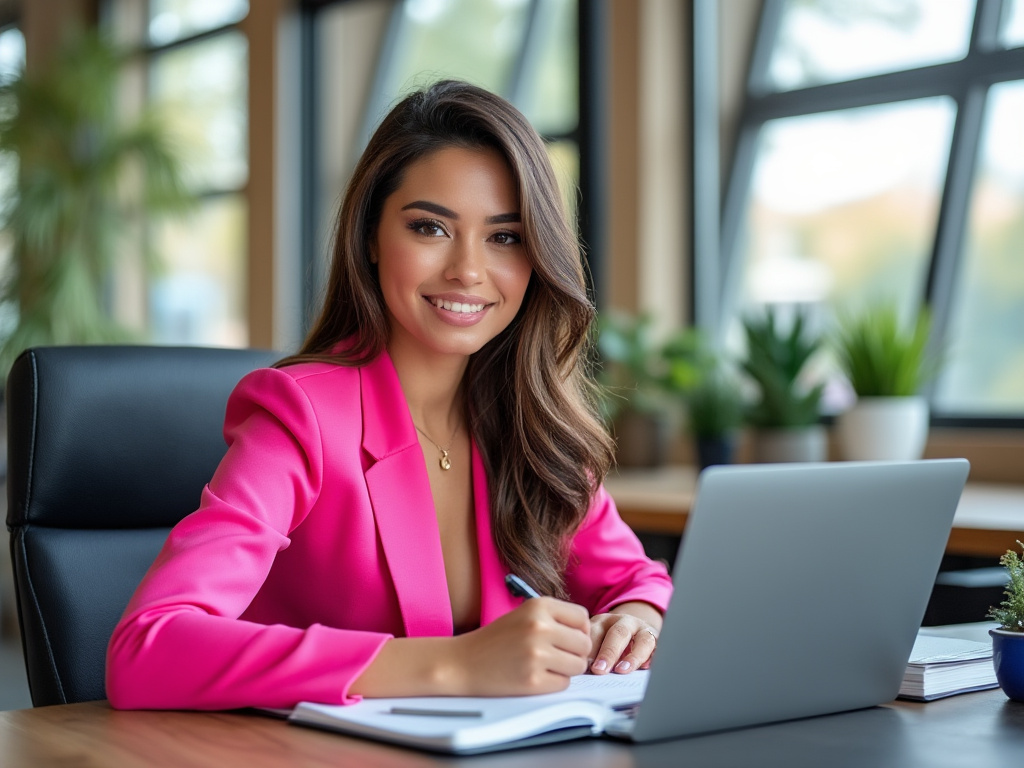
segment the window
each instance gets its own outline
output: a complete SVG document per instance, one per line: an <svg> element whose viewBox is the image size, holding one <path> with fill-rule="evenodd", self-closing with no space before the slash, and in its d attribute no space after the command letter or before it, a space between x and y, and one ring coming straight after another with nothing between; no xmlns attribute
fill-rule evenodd
<svg viewBox="0 0 1024 768"><path fill-rule="evenodd" d="M941 419L1019 425L1024 419L1024 278L1024 172L1021 132L1024 116L1024 0L947 0L939 4L928 0L765 0L757 49L753 58L735 163L723 214L722 259L725 277L721 321L730 339L738 338L738 320L768 304L804 308L821 328L829 328L835 312L876 300L895 300L908 316L925 302L934 310L936 343L947 350L947 361L931 395L933 412Z"/></svg>
<svg viewBox="0 0 1024 768"><path fill-rule="evenodd" d="M6 83L19 76L25 65L25 41L22 32L15 25L0 29L0 83ZM0 200L7 201L14 195L18 166L17 158L9 153L2 153L0 157ZM5 275L9 271L13 244L5 232L0 241L0 275ZM0 307L0 326L6 334L17 322L17 311L15 307L9 306L4 302Z"/></svg>
<svg viewBox="0 0 1024 768"><path fill-rule="evenodd" d="M248 179L248 53L247 38L236 26L248 14L248 0L116 0L112 5L112 17L123 41L140 52L129 78L139 84L135 95L157 109L172 129L186 159L187 182L200 201L194 210L183 217L162 221L148 228L146 235L160 262L154 275L150 276L141 301L142 322L151 341L160 343L244 346L248 343L246 238L247 208L245 189Z"/></svg>

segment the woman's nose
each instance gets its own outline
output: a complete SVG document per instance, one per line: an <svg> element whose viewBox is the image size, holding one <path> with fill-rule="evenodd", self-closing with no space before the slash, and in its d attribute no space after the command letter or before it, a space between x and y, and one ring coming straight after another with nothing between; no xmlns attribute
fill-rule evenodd
<svg viewBox="0 0 1024 768"><path fill-rule="evenodd" d="M444 276L450 280L455 280L465 284L473 284L479 282L484 269L484 244L469 238L464 238L453 243L449 262Z"/></svg>

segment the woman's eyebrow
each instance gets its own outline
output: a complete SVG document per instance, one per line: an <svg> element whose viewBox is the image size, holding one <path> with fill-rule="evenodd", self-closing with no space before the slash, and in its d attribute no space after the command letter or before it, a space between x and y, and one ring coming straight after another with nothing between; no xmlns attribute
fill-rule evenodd
<svg viewBox="0 0 1024 768"><path fill-rule="evenodd" d="M401 208L402 211L413 209L420 209L441 216L455 220L457 220L461 217L456 212L444 206L429 201L417 200L406 205ZM521 221L521 216L517 211L490 216L485 219L485 224L517 223Z"/></svg>
<svg viewBox="0 0 1024 768"><path fill-rule="evenodd" d="M521 215L517 212L512 212L486 217L485 223L490 224L517 223L521 221Z"/></svg>
<svg viewBox="0 0 1024 768"><path fill-rule="evenodd" d="M402 211L413 209L419 209L441 216L457 220L459 216L457 213L441 205L427 201L419 200L410 203L402 207Z"/></svg>

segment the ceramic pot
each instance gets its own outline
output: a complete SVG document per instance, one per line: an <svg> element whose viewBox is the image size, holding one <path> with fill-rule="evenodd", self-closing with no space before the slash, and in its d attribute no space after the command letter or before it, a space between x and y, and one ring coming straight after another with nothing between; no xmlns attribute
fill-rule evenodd
<svg viewBox="0 0 1024 768"><path fill-rule="evenodd" d="M904 397L861 397L852 408L837 417L836 425L839 448L844 460L854 460L903 461L920 459L923 453L929 429L929 409L927 400L920 396Z"/></svg>
<svg viewBox="0 0 1024 768"><path fill-rule="evenodd" d="M755 431L753 437L753 458L755 462L762 463L797 462L819 462L827 460L827 437L825 428L819 424L806 427L802 427L766 430L760 429Z"/></svg>
<svg viewBox="0 0 1024 768"><path fill-rule="evenodd" d="M1000 686L1004 692L1011 700L1024 702L1024 632L1018 632L992 628L989 632L993 642L993 662L996 676Z"/></svg>

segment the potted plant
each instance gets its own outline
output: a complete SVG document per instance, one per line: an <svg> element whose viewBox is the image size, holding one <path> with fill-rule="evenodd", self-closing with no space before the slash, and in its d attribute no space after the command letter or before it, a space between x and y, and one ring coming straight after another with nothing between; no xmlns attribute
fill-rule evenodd
<svg viewBox="0 0 1024 768"><path fill-rule="evenodd" d="M702 469L715 464L729 464L733 462L737 434L743 422L743 396L739 383L733 373L725 367L717 357L709 354L703 361L698 381L689 391L686 397L689 430L693 436L698 466Z"/></svg>
<svg viewBox="0 0 1024 768"><path fill-rule="evenodd" d="M598 348L601 358L599 378L604 393L603 410L617 441L617 462L621 467L658 467L667 461L674 412L675 392L686 390L696 379L696 371L692 362L696 347L696 338L688 331L676 332L663 341L656 340L651 316L646 314L634 315L616 311L601 312L598 324Z"/></svg>
<svg viewBox="0 0 1024 768"><path fill-rule="evenodd" d="M1000 628L989 630L993 641L993 660L996 676L1000 686L1010 699L1024 702L1024 560L1014 550L1008 550L1000 559L1000 563L1006 568L1009 578L1005 591L1005 598L999 607L992 607L988 615L1000 624ZM1024 543L1017 541L1018 545L1024 548Z"/></svg>
<svg viewBox="0 0 1024 768"><path fill-rule="evenodd" d="M821 345L820 337L806 331L804 315L797 314L787 332L780 327L774 311L770 308L762 318L748 318L743 322L747 344L747 354L742 363L743 369L757 387L757 398L746 414L746 420L753 428L753 458L759 462L822 461L827 457L826 432L819 422L819 407L824 384L809 386L804 383L806 364Z"/></svg>
<svg viewBox="0 0 1024 768"><path fill-rule="evenodd" d="M848 378L857 398L855 405L837 417L837 438L843 457L852 460L908 460L921 458L928 433L929 411L927 399L920 394L921 387L937 372L939 362L929 353L930 315L926 309L921 309L911 326L901 325L896 305L888 304L871 308L858 316L848 315L840 320L835 340L839 366Z"/></svg>
<svg viewBox="0 0 1024 768"><path fill-rule="evenodd" d="M127 251L119 237L141 222L144 214L184 210L192 200L185 190L182 164L163 125L148 111L127 122L115 104L124 60L120 52L96 35L80 33L63 47L55 60L37 74L22 74L0 87L0 155L17 162L8 201L0 216L0 225L12 248L0 301L10 321L3 330L0 351L0 375L6 375L15 357L25 348L38 345L127 341L130 333L111 318L106 299L115 262ZM144 267L155 263L139 244L130 250L142 255Z"/></svg>

